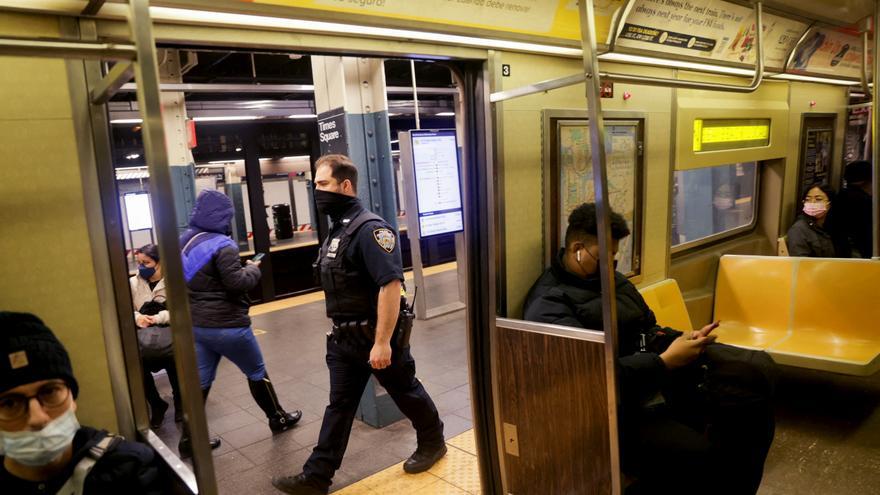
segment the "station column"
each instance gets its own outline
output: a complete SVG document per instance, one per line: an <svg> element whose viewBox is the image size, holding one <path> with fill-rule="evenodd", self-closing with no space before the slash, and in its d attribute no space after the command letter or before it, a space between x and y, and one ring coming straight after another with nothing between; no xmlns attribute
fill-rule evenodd
<svg viewBox="0 0 880 495"><path fill-rule="evenodd" d="M384 64L383 59L328 56L313 56L311 60L314 86L316 109L318 113L318 134L322 154L339 153L348 155L358 167L360 177L358 195L369 208L397 229L397 211L394 186L396 182L391 161L390 130L388 119Z"/></svg>
<svg viewBox="0 0 880 495"><path fill-rule="evenodd" d="M194 160L189 144L189 136L188 125L185 103L184 92L161 92L163 124L165 130L166 144L173 186L174 201L178 226L180 230L186 229L191 211L194 205L195 197ZM161 83L182 83L181 65L178 50L166 49L158 52L160 63L159 70Z"/></svg>

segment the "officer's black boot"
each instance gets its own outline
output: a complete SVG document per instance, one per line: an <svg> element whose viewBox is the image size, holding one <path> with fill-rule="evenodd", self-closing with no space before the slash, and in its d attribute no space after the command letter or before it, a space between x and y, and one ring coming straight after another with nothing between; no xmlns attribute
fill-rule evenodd
<svg viewBox="0 0 880 495"><path fill-rule="evenodd" d="M294 476L276 477L272 478L272 483L275 488L285 493L295 495L325 495L329 492L328 488L323 487L303 473Z"/></svg>
<svg viewBox="0 0 880 495"><path fill-rule="evenodd" d="M192 450L191 439L187 423L184 421L182 433L178 446L178 450L179 454L182 459L192 457ZM220 447L221 441L219 437L215 437L213 438L209 438L209 444L212 450ZM202 390L203 402L206 402L207 397L211 387L207 388Z"/></svg>
<svg viewBox="0 0 880 495"><path fill-rule="evenodd" d="M403 467L404 471L409 474L414 474L426 471L430 468L447 453L447 446L444 444L436 448L428 448L418 447L416 451L404 462Z"/></svg>
<svg viewBox="0 0 880 495"><path fill-rule="evenodd" d="M279 402L273 386L267 374L262 380L252 381L248 381L250 390L253 397L259 406L264 412L269 420L269 426L273 433L281 433L291 428L300 420L302 415L301 411L297 410L292 413L285 412Z"/></svg>

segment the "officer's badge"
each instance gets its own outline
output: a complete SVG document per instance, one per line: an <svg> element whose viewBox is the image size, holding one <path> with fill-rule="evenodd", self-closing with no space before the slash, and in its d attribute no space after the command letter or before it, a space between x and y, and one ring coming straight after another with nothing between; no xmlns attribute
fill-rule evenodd
<svg viewBox="0 0 880 495"><path fill-rule="evenodd" d="M340 238L335 238L331 240L328 250L327 257L330 258L335 258L337 253L340 242Z"/></svg>
<svg viewBox="0 0 880 495"><path fill-rule="evenodd" d="M373 236L378 245L383 248L386 252L391 253L394 249L396 245L396 237L393 231L387 228L381 228L373 230Z"/></svg>

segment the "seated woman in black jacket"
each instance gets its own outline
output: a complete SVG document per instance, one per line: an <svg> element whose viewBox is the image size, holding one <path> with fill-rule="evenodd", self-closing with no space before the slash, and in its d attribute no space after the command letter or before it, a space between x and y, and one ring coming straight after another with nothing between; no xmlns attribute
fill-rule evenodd
<svg viewBox="0 0 880 495"><path fill-rule="evenodd" d="M832 204L834 200L834 190L826 184L816 183L807 188L802 197L802 212L787 232L786 243L790 256L811 257L850 257L846 241L840 233L832 214Z"/></svg>
<svg viewBox="0 0 880 495"><path fill-rule="evenodd" d="M764 462L774 433L774 423L769 401L773 383L763 370L737 361L734 389L738 392L745 389L749 398L747 406L737 400L720 401L711 397L719 388L710 386L708 395L698 391L705 383L706 350L726 355L750 352L712 343L714 324L687 334L657 325L654 315L632 283L621 273L615 272L618 331L620 408L619 417L622 464L625 471L639 477L638 493L721 494L754 494L760 485ZM526 320L599 330L603 327L599 255L595 204L587 203L576 208L569 216L564 247L530 290L525 303L524 316ZM617 253L619 241L631 234L624 218L613 211L610 216L613 254ZM754 353L750 358L766 367L773 367L772 360L765 353Z"/></svg>

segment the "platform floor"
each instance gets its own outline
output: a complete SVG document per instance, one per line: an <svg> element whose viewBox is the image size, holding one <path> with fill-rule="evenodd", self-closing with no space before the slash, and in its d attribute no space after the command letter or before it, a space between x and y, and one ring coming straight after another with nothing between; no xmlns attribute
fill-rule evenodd
<svg viewBox="0 0 880 495"><path fill-rule="evenodd" d="M252 495L276 493L269 480L272 476L298 473L317 441L322 416L328 400L329 377L325 361L325 335L329 327L322 294L317 293L252 307L253 327L281 404L288 410L301 409L304 417L293 430L272 436L264 415L250 395L246 379L230 361L222 360L206 406L210 433L222 438L222 446L213 452L220 494ZM472 428L468 377L464 312L460 311L430 320L415 322L412 350L416 363L417 375L435 402L445 426L446 439L450 439ZM332 490L336 490L402 462L414 451L416 444L415 432L408 420L402 420L381 429L374 429L356 419L341 470L336 473ZM455 263L427 269L430 303L435 306L449 303L458 296ZM173 423L173 406L166 415L166 421L156 434L175 449L180 433L178 424ZM166 377L156 377L160 392L170 404L171 391Z"/></svg>
<svg viewBox="0 0 880 495"><path fill-rule="evenodd" d="M221 494L278 494L270 485L271 476L299 472L317 439L321 416L327 402L328 376L324 358L324 334L328 326L320 293L253 307L254 325L272 378L284 407L304 410L301 425L289 432L272 437L262 413L250 397L245 379L230 362L223 360L206 408L211 432L223 438L223 446L215 452L215 467ZM784 367L779 385L776 436L767 460L764 481L758 495L868 495L880 492L880 374L865 379ZM418 375L437 404L446 427L449 455L429 472L414 476L403 473L400 463L416 448L415 433L406 419L379 430L356 421L342 467L331 490L344 495L371 494L479 494L479 479L473 441L463 311L425 322L417 322L413 345ZM436 289L431 293L432 305L446 304L457 296L454 265L432 269L429 284ZM156 433L173 447L180 434L169 409L164 426ZM164 377L159 378L160 392L168 398L170 390Z"/></svg>

